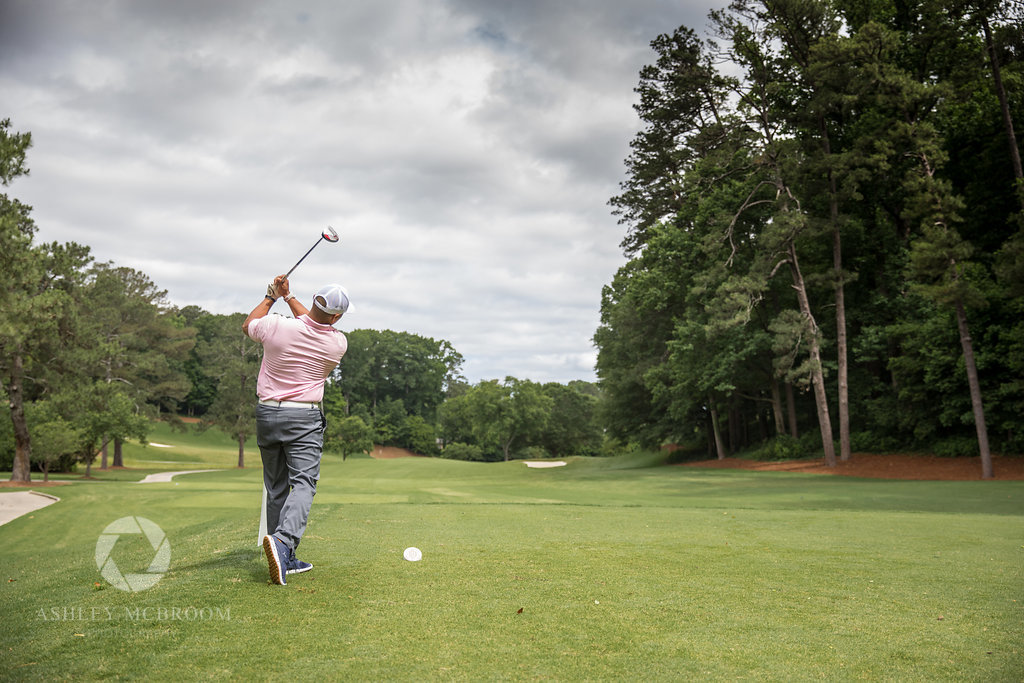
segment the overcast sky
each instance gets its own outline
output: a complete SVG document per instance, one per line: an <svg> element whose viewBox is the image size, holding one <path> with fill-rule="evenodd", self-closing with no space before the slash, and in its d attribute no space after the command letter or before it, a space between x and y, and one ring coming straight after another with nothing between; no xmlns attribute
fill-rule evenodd
<svg viewBox="0 0 1024 683"><path fill-rule="evenodd" d="M606 202L619 190L630 141L641 125L632 108L640 67L655 60L649 41L684 24L703 33L711 0L139 0L0 0L0 118L10 117L14 131L31 131L30 173L5 191L33 206L39 241L74 241L90 246L95 259L142 270L179 306L196 305L215 313L247 312L260 301L267 282L290 268L329 224L341 234L340 244L321 244L292 276L292 290L307 303L322 283L346 285L358 309L340 321L339 329L391 329L447 340L465 357L464 373L470 382L511 376L538 381L595 380L592 336L598 324L601 289L625 261L619 245L624 233Z"/></svg>

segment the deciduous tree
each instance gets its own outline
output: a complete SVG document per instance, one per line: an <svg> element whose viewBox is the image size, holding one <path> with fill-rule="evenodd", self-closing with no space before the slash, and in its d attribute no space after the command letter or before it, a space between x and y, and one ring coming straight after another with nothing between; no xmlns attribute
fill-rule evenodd
<svg viewBox="0 0 1024 683"><path fill-rule="evenodd" d="M199 343L198 354L204 364L204 372L217 380L217 397L200 423L203 428L214 426L233 437L238 442L238 467L244 467L245 442L256 430L255 415L256 387L262 356L262 346L250 339L241 332L241 324L247 315L241 313L216 316L210 338Z"/></svg>
<svg viewBox="0 0 1024 683"><path fill-rule="evenodd" d="M325 436L325 448L342 453L343 462L350 455L357 453L371 453L374 447L371 428L359 416L342 416L336 419L328 418L327 429Z"/></svg>

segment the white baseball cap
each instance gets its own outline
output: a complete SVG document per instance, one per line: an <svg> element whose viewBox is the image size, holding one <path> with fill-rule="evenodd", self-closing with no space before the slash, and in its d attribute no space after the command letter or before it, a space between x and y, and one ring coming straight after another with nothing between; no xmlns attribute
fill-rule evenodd
<svg viewBox="0 0 1024 683"><path fill-rule="evenodd" d="M321 288L316 294L313 299L313 303L317 308L330 315L343 314L355 308L350 301L347 291L342 285L336 284L330 284Z"/></svg>

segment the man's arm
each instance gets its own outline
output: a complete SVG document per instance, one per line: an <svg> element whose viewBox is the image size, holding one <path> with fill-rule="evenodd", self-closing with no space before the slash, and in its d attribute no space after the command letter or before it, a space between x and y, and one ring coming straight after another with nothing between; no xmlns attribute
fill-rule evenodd
<svg viewBox="0 0 1024 683"><path fill-rule="evenodd" d="M250 313L243 323L242 327L243 333L249 336L248 328L250 323L254 320L260 318L265 317L270 311L277 298L288 294L288 282L284 275L275 278L273 283L264 298ZM282 293L281 283L283 282L284 288ZM272 290L275 295L270 295Z"/></svg>
<svg viewBox="0 0 1024 683"><path fill-rule="evenodd" d="M248 328L250 323L254 320L265 316L268 314L276 300L267 295L250 313L243 323L242 327L243 333L249 336Z"/></svg>

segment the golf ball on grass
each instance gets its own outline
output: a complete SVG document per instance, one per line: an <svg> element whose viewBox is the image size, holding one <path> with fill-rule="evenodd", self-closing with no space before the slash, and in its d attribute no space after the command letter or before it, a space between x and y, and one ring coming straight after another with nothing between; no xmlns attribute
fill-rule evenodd
<svg viewBox="0 0 1024 683"><path fill-rule="evenodd" d="M408 561L415 562L421 560L422 556L422 552L418 548L414 547L410 547L405 549L403 554L404 558Z"/></svg>

